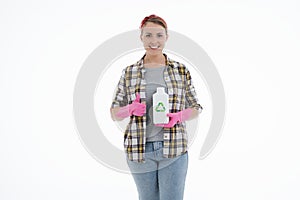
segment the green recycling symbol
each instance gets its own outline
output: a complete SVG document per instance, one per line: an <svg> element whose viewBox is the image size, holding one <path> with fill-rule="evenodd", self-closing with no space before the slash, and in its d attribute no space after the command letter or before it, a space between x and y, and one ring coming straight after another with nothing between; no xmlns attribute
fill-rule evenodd
<svg viewBox="0 0 300 200"><path fill-rule="evenodd" d="M166 110L165 107L162 102L159 102L157 106L155 107L155 111L158 112L164 112Z"/></svg>

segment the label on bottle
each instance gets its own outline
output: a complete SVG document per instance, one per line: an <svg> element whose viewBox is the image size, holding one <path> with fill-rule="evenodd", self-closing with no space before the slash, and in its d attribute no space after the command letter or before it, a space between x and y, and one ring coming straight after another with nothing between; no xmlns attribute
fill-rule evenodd
<svg viewBox="0 0 300 200"><path fill-rule="evenodd" d="M169 95L164 92L164 88L163 87L159 87L158 89L157 87L157 92L153 94L153 123L156 124L166 124L169 122L169 118L167 115L168 112L169 114Z"/></svg>

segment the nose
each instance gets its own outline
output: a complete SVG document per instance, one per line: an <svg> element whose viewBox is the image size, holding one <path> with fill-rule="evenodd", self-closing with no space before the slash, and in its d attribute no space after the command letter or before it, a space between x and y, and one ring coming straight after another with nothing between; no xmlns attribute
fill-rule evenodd
<svg viewBox="0 0 300 200"><path fill-rule="evenodd" d="M150 44L157 44L158 39L155 37L151 37L150 42Z"/></svg>

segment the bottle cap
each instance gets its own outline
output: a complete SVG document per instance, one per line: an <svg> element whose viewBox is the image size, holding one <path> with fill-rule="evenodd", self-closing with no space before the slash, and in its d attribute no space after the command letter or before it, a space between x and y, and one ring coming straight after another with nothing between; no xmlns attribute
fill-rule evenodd
<svg viewBox="0 0 300 200"><path fill-rule="evenodd" d="M157 93L164 93L165 92L165 88L163 87L158 87L157 89Z"/></svg>

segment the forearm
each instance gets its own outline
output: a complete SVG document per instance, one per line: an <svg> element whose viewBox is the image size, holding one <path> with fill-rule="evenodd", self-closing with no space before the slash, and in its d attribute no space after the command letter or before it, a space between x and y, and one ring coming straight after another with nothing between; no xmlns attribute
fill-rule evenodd
<svg viewBox="0 0 300 200"><path fill-rule="evenodd" d="M110 111L112 120L115 121L120 121L124 119L126 117L122 118L124 117L118 117L117 113L119 112L120 108L121 107L114 107L116 108L111 108Z"/></svg>
<svg viewBox="0 0 300 200"><path fill-rule="evenodd" d="M200 111L194 108L188 108L191 109L191 113L189 118L186 120L191 120L197 118L200 112L198 112Z"/></svg>
<svg viewBox="0 0 300 200"><path fill-rule="evenodd" d="M194 108L187 108L186 110L185 108L184 115L183 117L182 115L182 120L185 121L191 120L197 118L200 112L198 112L200 111Z"/></svg>

